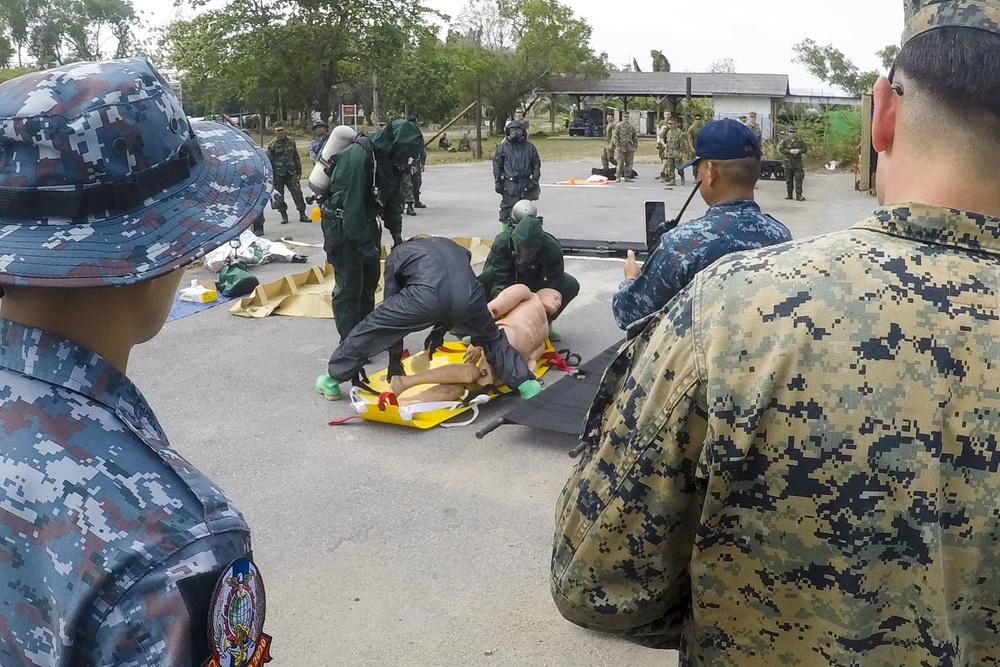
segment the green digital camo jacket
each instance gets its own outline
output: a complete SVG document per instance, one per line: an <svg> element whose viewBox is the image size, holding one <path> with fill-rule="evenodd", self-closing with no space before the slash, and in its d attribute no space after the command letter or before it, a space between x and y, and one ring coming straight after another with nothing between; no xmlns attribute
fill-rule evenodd
<svg viewBox="0 0 1000 667"><path fill-rule="evenodd" d="M680 648L680 665L809 666L987 665L1000 662L1000 252L1000 219L967 212L905 203L878 209L871 218L842 232L730 255L703 271L611 364L589 414L583 438L591 447L564 489L557 507L551 583L555 602L564 616L579 625L627 636L647 645Z"/></svg>
<svg viewBox="0 0 1000 667"><path fill-rule="evenodd" d="M342 217L323 215L323 230L327 245L334 248L349 241L359 248L381 245L381 235L376 218L380 217L392 235L401 234L402 199L400 195L400 171L394 167L394 161L409 159L417 160L423 148L423 139L419 128L403 119L398 119L379 129L367 134L375 149L371 154L358 142L349 145L338 153L335 167L331 175L330 197L324 208L342 211Z"/></svg>

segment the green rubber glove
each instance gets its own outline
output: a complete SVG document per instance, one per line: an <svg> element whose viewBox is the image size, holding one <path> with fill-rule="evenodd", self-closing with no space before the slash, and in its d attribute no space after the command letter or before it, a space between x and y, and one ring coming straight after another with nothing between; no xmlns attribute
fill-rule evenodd
<svg viewBox="0 0 1000 667"><path fill-rule="evenodd" d="M520 394L523 399L529 399L542 392L542 387L538 381L534 379L523 381L517 388Z"/></svg>

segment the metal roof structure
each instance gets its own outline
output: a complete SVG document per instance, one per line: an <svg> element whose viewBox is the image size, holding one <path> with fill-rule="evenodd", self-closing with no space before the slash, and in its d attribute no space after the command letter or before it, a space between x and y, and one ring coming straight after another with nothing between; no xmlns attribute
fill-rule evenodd
<svg viewBox="0 0 1000 667"><path fill-rule="evenodd" d="M607 78L597 79L569 76L555 76L550 92L578 96L619 96L634 97L647 96L657 98L685 96L687 91L687 78L691 78L691 93L693 97L710 97L718 95L734 96L785 97L790 94L788 75L777 74L698 73L692 72L610 72Z"/></svg>

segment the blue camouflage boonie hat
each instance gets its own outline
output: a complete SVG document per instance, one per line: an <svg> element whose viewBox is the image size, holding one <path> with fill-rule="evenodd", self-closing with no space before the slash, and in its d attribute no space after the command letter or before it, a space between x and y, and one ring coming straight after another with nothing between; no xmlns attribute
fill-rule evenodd
<svg viewBox="0 0 1000 667"><path fill-rule="evenodd" d="M996 0L904 0L905 25L902 41L903 45L915 36L940 27L963 27L984 30L1000 34L1000 3Z"/></svg>
<svg viewBox="0 0 1000 667"><path fill-rule="evenodd" d="M175 93L146 59L132 59L100 62L84 62L24 75L0 84L0 285L71 287L132 284L170 273L241 234L263 210L271 187L271 167L262 150L240 130L212 121L189 122Z"/></svg>
<svg viewBox="0 0 1000 667"><path fill-rule="evenodd" d="M710 160L728 160L754 157L759 159L762 155L760 143L755 134L743 124L730 118L707 122L697 135L695 146L695 157L676 168L682 170L703 159Z"/></svg>

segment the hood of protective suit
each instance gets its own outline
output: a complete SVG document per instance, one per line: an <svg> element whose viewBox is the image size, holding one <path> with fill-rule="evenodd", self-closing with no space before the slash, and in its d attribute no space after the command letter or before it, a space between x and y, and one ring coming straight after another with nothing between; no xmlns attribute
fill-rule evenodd
<svg viewBox="0 0 1000 667"><path fill-rule="evenodd" d="M526 139L527 133L522 122L515 120L508 124L505 130L506 137L511 141L516 142L521 142Z"/></svg>
<svg viewBox="0 0 1000 667"><path fill-rule="evenodd" d="M525 216L514 228L512 234L512 240L515 246L532 250L540 248L544 244L545 234L542 228L542 224L538 218L533 216Z"/></svg>
<svg viewBox="0 0 1000 667"><path fill-rule="evenodd" d="M396 119L383 127L367 134L373 145L379 152L393 160L411 158L415 160L419 158L423 147L423 136L418 127L404 119Z"/></svg>

